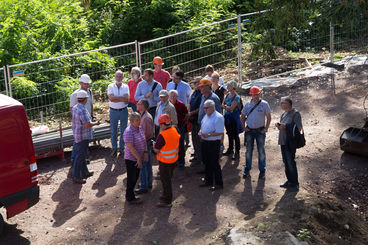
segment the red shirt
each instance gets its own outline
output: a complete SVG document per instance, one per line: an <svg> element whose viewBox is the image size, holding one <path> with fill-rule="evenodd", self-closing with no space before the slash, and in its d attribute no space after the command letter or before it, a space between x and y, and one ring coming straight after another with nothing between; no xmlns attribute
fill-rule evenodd
<svg viewBox="0 0 368 245"><path fill-rule="evenodd" d="M187 107L186 107L184 103L179 100L178 99L174 105L175 108L177 113L178 123L178 127L182 126L185 122L185 117L188 113Z"/></svg>
<svg viewBox="0 0 368 245"><path fill-rule="evenodd" d="M138 85L142 80L140 77L136 83L133 79L129 80L127 86L128 84L129 90L129 102L135 104L138 102L133 98L135 97L136 89Z"/></svg>
<svg viewBox="0 0 368 245"><path fill-rule="evenodd" d="M157 73L158 72L154 71L154 77L153 77L156 81L160 82L164 90L165 89L166 89L168 82L169 81L171 77L170 73L166 71L163 68L161 71Z"/></svg>

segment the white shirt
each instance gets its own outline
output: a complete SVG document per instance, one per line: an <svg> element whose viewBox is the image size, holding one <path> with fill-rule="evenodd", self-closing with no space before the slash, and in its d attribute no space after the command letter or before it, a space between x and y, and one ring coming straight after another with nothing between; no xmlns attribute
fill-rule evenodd
<svg viewBox="0 0 368 245"><path fill-rule="evenodd" d="M93 98L93 96L91 90L88 88L86 92L87 92L89 96L85 105L85 107L91 116L92 116L92 108L94 103ZM70 101L70 106L71 108L78 104L77 93L83 89L80 88L76 90L71 94Z"/></svg>
<svg viewBox="0 0 368 245"><path fill-rule="evenodd" d="M224 133L224 118L219 112L215 111L209 116L206 114L202 120L201 123L201 132L203 136L203 134L214 133ZM201 135L202 140L210 141L221 140L222 136L220 135L218 136L212 136L205 138Z"/></svg>
<svg viewBox="0 0 368 245"><path fill-rule="evenodd" d="M129 86L123 83L122 84L119 89L116 84L117 83L112 83L108 85L108 90L107 94L110 95L112 95L118 97L122 97L125 95L127 95L129 99L129 97ZM109 104L110 108L117 109L121 109L127 107L127 104L123 102L113 102L109 101Z"/></svg>

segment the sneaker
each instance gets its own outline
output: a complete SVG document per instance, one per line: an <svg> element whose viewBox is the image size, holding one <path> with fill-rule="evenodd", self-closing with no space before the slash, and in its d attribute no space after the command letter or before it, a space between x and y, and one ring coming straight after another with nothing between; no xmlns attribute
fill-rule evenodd
<svg viewBox="0 0 368 245"><path fill-rule="evenodd" d="M259 179L264 179L265 177L265 172L260 172L259 175Z"/></svg>
<svg viewBox="0 0 368 245"><path fill-rule="evenodd" d="M117 151L116 150L112 150L112 153L111 151L110 157L114 158L115 157L117 156Z"/></svg>
<svg viewBox="0 0 368 245"><path fill-rule="evenodd" d="M134 205L141 204L142 202L143 201L139 198L136 198L130 201L128 201L128 203Z"/></svg>
<svg viewBox="0 0 368 245"><path fill-rule="evenodd" d="M155 205L158 207L172 207L172 204L170 203L168 203L161 201Z"/></svg>
<svg viewBox="0 0 368 245"><path fill-rule="evenodd" d="M139 195L142 194L148 193L148 190L146 189L138 189L134 190L135 194Z"/></svg>
<svg viewBox="0 0 368 245"><path fill-rule="evenodd" d="M86 182L87 181L81 178L73 178L73 183L78 184L85 184Z"/></svg>
<svg viewBox="0 0 368 245"><path fill-rule="evenodd" d="M288 181L287 181L279 186L282 188L287 188L288 186Z"/></svg>

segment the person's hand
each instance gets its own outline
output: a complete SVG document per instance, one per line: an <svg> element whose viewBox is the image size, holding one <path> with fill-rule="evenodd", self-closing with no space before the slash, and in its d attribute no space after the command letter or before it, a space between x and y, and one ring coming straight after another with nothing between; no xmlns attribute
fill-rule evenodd
<svg viewBox="0 0 368 245"><path fill-rule="evenodd" d="M265 133L269 130L264 129L260 132L263 134L267 134Z"/></svg>
<svg viewBox="0 0 368 245"><path fill-rule="evenodd" d="M143 97L148 98L152 98L153 100L153 94L154 93L150 92L148 93Z"/></svg>
<svg viewBox="0 0 368 245"><path fill-rule="evenodd" d="M222 108L225 109L226 109L226 105L222 105Z"/></svg>
<svg viewBox="0 0 368 245"><path fill-rule="evenodd" d="M208 134L202 134L201 136L205 138L209 137L208 136Z"/></svg>
<svg viewBox="0 0 368 245"><path fill-rule="evenodd" d="M188 121L190 117L190 111L189 113L185 115L185 119L183 120Z"/></svg>
<svg viewBox="0 0 368 245"><path fill-rule="evenodd" d="M279 124L279 129L282 130L286 130L286 125L284 124Z"/></svg>
<svg viewBox="0 0 368 245"><path fill-rule="evenodd" d="M250 130L246 127L244 127L244 132L248 132Z"/></svg>
<svg viewBox="0 0 368 245"><path fill-rule="evenodd" d="M198 136L200 136L201 138L202 134L201 132L202 131L198 132Z"/></svg>
<svg viewBox="0 0 368 245"><path fill-rule="evenodd" d="M142 168L142 160L140 159L138 159L136 165L135 166L139 167L137 168Z"/></svg>

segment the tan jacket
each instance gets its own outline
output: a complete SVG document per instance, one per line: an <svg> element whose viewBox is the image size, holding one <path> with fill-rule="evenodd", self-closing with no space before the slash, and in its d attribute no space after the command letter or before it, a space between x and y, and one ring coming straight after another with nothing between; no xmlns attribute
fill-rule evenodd
<svg viewBox="0 0 368 245"><path fill-rule="evenodd" d="M162 114L167 114L171 117L172 121L172 125L178 126L177 125L178 123L176 110L173 104L169 101L168 102L164 108L162 112ZM157 116L159 107L161 102L160 101L157 105L156 112L156 118Z"/></svg>

